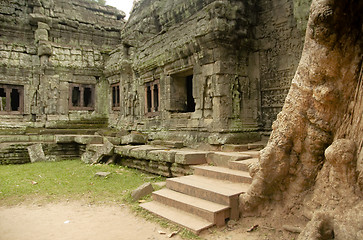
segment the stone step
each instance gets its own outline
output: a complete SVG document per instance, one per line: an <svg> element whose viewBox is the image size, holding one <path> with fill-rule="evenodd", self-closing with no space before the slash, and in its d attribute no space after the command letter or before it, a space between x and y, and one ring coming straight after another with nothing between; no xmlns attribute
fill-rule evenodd
<svg viewBox="0 0 363 240"><path fill-rule="evenodd" d="M228 167L228 162L233 161L242 160L247 159L252 157L248 154L236 152L211 152L207 154L207 161L210 165L211 164L222 167Z"/></svg>
<svg viewBox="0 0 363 240"><path fill-rule="evenodd" d="M203 230L213 226L214 224L204 219L194 215L172 207L163 204L155 201L140 204L141 207L155 214L168 220L184 227L192 231L197 234Z"/></svg>
<svg viewBox="0 0 363 240"><path fill-rule="evenodd" d="M260 151L256 150L250 150L248 151L240 152L241 154L245 154L250 156L252 158L259 158L260 154Z"/></svg>
<svg viewBox="0 0 363 240"><path fill-rule="evenodd" d="M177 151L176 150L175 158L175 162L179 164L187 165L191 165L202 164L206 163L206 157L208 153L208 152L199 151L191 150L183 150L185 149Z"/></svg>
<svg viewBox="0 0 363 240"><path fill-rule="evenodd" d="M251 177L247 171L243 171L231 169L223 167L209 166L193 166L195 176L196 175L203 176L216 179L229 181L237 183L249 183L253 182Z"/></svg>
<svg viewBox="0 0 363 240"><path fill-rule="evenodd" d="M259 159L257 158L251 158L249 159L237 161L230 161L229 164L229 168L232 169L242 171L249 171L249 167L251 164L258 163Z"/></svg>
<svg viewBox="0 0 363 240"><path fill-rule="evenodd" d="M184 211L198 216L204 219L217 225L217 226L221 226L225 225L225 219L229 218L230 210L229 206L219 204L198 198L181 193L165 188L160 190L153 193L153 198L154 200L174 208L180 209Z"/></svg>
<svg viewBox="0 0 363 240"><path fill-rule="evenodd" d="M242 193L246 192L250 184L242 183L234 183L227 181L218 180L201 176L191 175L177 178L167 179L166 185L169 189L189 195L224 205L227 205L231 207L231 213L230 218L234 220L238 220L239 216L238 205L238 196Z"/></svg>

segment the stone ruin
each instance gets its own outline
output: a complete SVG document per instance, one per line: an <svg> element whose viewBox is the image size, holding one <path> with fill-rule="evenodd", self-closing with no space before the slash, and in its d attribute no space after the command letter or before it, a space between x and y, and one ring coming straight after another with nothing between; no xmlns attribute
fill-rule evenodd
<svg viewBox="0 0 363 240"><path fill-rule="evenodd" d="M310 9L310 0L239 1L235 0L145 0L136 1L129 20L125 20L125 14L117 9L82 0L2 0L0 7L0 164L30 162L26 149L41 141L45 155L59 155L63 158L72 158L86 152L91 159L100 149L110 156L113 151L126 151L96 145L104 142L105 138L114 145L134 143L134 138L143 138L142 142L176 143L193 148L206 144L218 149L229 144L241 144L259 141L262 137L271 135L268 145L261 151L259 163L252 168L253 182L247 193L239 197L241 215L263 214L268 205L310 220L298 239L362 239L362 172L362 114L362 2L358 0L314 0ZM171 172L171 162L155 168ZM132 155L132 150L128 148L126 153ZM142 163L132 162L134 167Z"/></svg>
<svg viewBox="0 0 363 240"><path fill-rule="evenodd" d="M26 132L43 128L48 129L78 121L103 120L108 127L118 130L142 132L148 134L149 139L182 141L187 145L206 143L217 145L232 143L236 144L257 141L271 130L271 124L281 110L302 52L304 29L303 25L309 6L301 1L287 1L277 0L269 2L196 0L190 1L145 0L136 2L130 18L126 22L124 13L108 6L101 6L89 1L36 0L24 1L6 0L1 2L0 70L1 128L4 135L21 129Z"/></svg>

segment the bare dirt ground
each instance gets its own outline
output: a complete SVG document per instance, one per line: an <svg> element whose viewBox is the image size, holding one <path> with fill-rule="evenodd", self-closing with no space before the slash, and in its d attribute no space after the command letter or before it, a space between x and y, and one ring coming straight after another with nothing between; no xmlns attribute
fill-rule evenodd
<svg viewBox="0 0 363 240"><path fill-rule="evenodd" d="M80 202L73 202L69 203L55 203L43 205L31 205L23 204L13 207L0 207L0 240L70 240L97 240L101 239L114 240L152 240L175 239L180 240L182 236L176 235L171 238L167 237L173 230L163 228L157 223L153 222L149 222L143 218L136 215L130 211L126 205L108 205L100 206L84 204ZM257 222L263 222L262 219L244 219L223 228L215 228L202 232L199 236L203 239L219 240L220 239L243 239L247 240L276 239L294 239L290 236L283 236L277 231L270 228L261 226L258 230L248 233L247 229L252 226ZM166 232L160 235L159 231Z"/></svg>

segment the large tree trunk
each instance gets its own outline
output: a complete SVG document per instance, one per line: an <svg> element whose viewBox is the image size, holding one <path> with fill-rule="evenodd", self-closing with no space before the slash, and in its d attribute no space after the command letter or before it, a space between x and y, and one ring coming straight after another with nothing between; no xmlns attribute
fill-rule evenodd
<svg viewBox="0 0 363 240"><path fill-rule="evenodd" d="M301 60L282 111L273 125L273 131L267 146L261 152L259 165L254 171L253 182L248 192L240 197L242 215L256 212L267 206L276 206L277 203L296 214L312 215L312 220L301 234L299 239L340 239L363 239L363 97L362 62L363 0L314 0L311 7L304 48Z"/></svg>

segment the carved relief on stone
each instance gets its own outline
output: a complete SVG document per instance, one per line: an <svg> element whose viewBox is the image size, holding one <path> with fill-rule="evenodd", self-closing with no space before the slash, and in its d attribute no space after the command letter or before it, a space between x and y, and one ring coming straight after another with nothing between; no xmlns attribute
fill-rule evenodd
<svg viewBox="0 0 363 240"><path fill-rule="evenodd" d="M203 102L203 116L207 118L212 116L213 100L213 95L214 97L212 86L212 80L211 76L207 76L205 80L203 94L202 100Z"/></svg>
<svg viewBox="0 0 363 240"><path fill-rule="evenodd" d="M127 93L126 106L127 104L126 109L126 114L127 116L132 115L133 111L133 104L134 94L131 92L129 92Z"/></svg>
<svg viewBox="0 0 363 240"><path fill-rule="evenodd" d="M238 76L236 76L233 83L232 84L231 88L232 100L232 117L234 118L238 118L240 117L241 107L242 94L241 90L240 81Z"/></svg>
<svg viewBox="0 0 363 240"><path fill-rule="evenodd" d="M139 114L139 108L140 102L139 104L139 99L137 91L135 91L134 94L132 101L132 116L138 116Z"/></svg>

